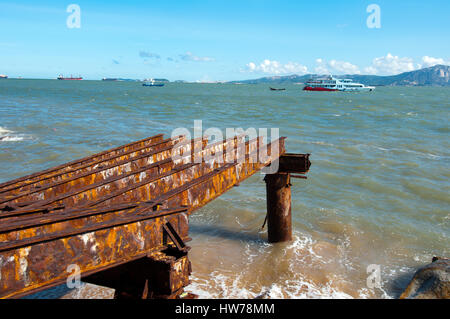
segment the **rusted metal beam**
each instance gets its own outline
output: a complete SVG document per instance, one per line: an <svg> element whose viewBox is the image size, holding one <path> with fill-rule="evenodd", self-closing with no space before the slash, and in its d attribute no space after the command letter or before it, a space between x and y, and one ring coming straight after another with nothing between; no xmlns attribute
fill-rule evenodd
<svg viewBox="0 0 450 319"><path fill-rule="evenodd" d="M148 256L150 253L164 250L168 247L163 241L163 226L169 221L184 242L189 241L188 230L187 207L155 211L150 206L140 205L133 208L115 210L107 212L111 217L108 221L103 214L100 222L91 217L81 217L76 221L60 221L31 228L6 230L1 234L0 255L0 298L18 297L49 286L64 283L68 276L67 267L72 264L78 265L84 276L134 260ZM17 241L12 238L22 238Z"/></svg>
<svg viewBox="0 0 450 319"><path fill-rule="evenodd" d="M140 147L147 146L151 144L156 143L163 140L163 134L160 134L150 137L118 147L99 153L76 160L47 169L39 172L24 176L20 178L5 182L0 183L0 189L7 187L12 187L29 183L30 181L37 180L42 177L48 174L57 174L63 172L98 161L112 157L129 151Z"/></svg>
<svg viewBox="0 0 450 319"><path fill-rule="evenodd" d="M169 248L163 251L150 254L146 257L93 274L88 276L82 277L83 281L115 289L114 299L151 299L158 298L171 299L179 297L183 292L183 288L190 283L189 276L192 270L190 262L187 255L187 251L180 251Z"/></svg>
<svg viewBox="0 0 450 319"><path fill-rule="evenodd" d="M66 184L70 189L47 188L46 190L33 192L27 196L19 197L4 204L10 205L25 205L25 208L20 209L32 210L39 207L62 205L69 207L84 205L94 206L106 201L106 198L112 198L130 191L134 191L134 193L141 191L148 192L150 187L155 188L154 192L162 190L160 186L156 187L148 185L161 179L165 183L173 179L172 175L179 173L176 177L178 178L178 183L183 183L182 174L190 168L195 166L201 170L210 169L208 165L215 165L213 156L207 166L192 162L198 152L203 157L209 152L214 149L217 151L222 150L227 146L233 148L237 140L233 138L223 142L219 142L205 146L200 145L204 141L193 141L192 144L188 143L181 144L171 149L165 150L165 154L157 153L162 160L158 162L154 161L150 164L137 169L104 179L91 184L76 186L73 187L70 181ZM184 148L184 152L188 152L192 149L199 149L191 155L183 156L181 151L181 159L177 161L170 160L171 152L178 149ZM132 201L142 200L138 197ZM184 165L179 163L188 162Z"/></svg>
<svg viewBox="0 0 450 319"><path fill-rule="evenodd" d="M142 176L147 176L147 174L157 174L161 170L166 170L167 164L171 164L171 155L173 151L180 149L180 152L189 152L192 144L192 147L199 143L205 143L201 139L200 140L186 141L180 142L176 140L167 140L164 144L160 142L156 149L138 156L124 159L119 162L91 169L92 170L77 174L64 176L56 181L47 181L47 183L15 195L10 195L11 192L0 200L0 204L7 205L16 205L37 207L42 200L48 200L62 194L66 194L77 190L94 188L98 186L103 186L121 179L134 180L138 180ZM166 167L162 168L163 164Z"/></svg>
<svg viewBox="0 0 450 319"><path fill-rule="evenodd" d="M158 200L166 203L167 207L175 205L187 205L191 208L190 213L204 206L219 196L231 189L237 184L239 184L259 171L264 167L271 164L279 156L276 154L272 154L269 146L268 158L263 162L255 162L249 158L249 154L244 155L246 161L227 164L198 178L179 188L170 191L161 196ZM284 153L284 138L279 139L281 140L276 141L280 147L279 152ZM251 157L258 152L249 153Z"/></svg>
<svg viewBox="0 0 450 319"><path fill-rule="evenodd" d="M309 170L309 154L286 154L284 137L265 146L261 138L245 141L245 136L241 135L224 141L209 144L202 138L188 141L182 138L146 142L127 148L94 155L84 161L73 162L73 167L67 166L45 171L31 177L4 184L0 217L0 297L16 297L63 282L68 275L66 269L69 264L79 264L83 276L101 278L107 269L132 267L130 262L147 258L144 264L161 265L161 260L154 260L155 256L172 247L182 254L187 253L188 229L188 215L234 187L266 166L279 162L281 174L289 179L289 173L303 174ZM134 287L116 286L120 295L177 297L188 280L188 259L171 256L170 268L166 262L164 275L171 289L155 289L155 271L150 271L136 279ZM273 203L289 202L290 214L290 195L279 193L279 180L269 184L276 198ZM183 263L183 276L174 280L178 273L173 273L173 267L182 267L175 262ZM265 147L268 155L262 160L260 153ZM269 230L274 223L269 219ZM277 147L272 154L272 146Z"/></svg>
<svg viewBox="0 0 450 319"><path fill-rule="evenodd" d="M310 159L309 161L310 154L301 154L285 153L280 156L279 161L279 173L289 173L304 174L308 172L310 168L311 164Z"/></svg>
<svg viewBox="0 0 450 319"><path fill-rule="evenodd" d="M260 139L245 142L245 153L237 156L232 164L218 163L214 158L208 162L184 164L187 166L174 171L163 174L151 181L144 181L140 184L114 192L96 201L92 201L91 206L104 205L109 205L129 201L145 201L150 200L167 204L163 207L170 207L169 200L173 201L182 202L189 206L193 205L192 210L197 208L196 201L201 194L197 194L189 200L189 196L188 191L193 188L210 180L214 180L221 173L229 171L231 167L238 167L229 177L234 182L240 178L249 177L250 175L246 176L244 171L248 166L252 166L251 161L256 153ZM200 191L209 194L213 194L217 191L213 187L216 185L212 185L210 190L206 187ZM252 158L247 158L245 162L243 159L250 154ZM259 168L264 166L260 163ZM256 169L251 173L256 173ZM241 160L243 163L239 164Z"/></svg>
<svg viewBox="0 0 450 319"><path fill-rule="evenodd" d="M174 227L168 222L169 223L164 224L163 227L165 232L175 245L180 252L183 251L185 251L187 247L183 241L181 237L176 231Z"/></svg>
<svg viewBox="0 0 450 319"><path fill-rule="evenodd" d="M59 172L41 175L35 178L27 180L25 184L13 185L4 188L0 188L0 204L8 202L21 202L25 201L34 195L31 200L36 201L36 197L45 197L45 194L54 194L72 189L93 183L110 177L119 175L124 172L131 171L144 165L152 163L162 159L169 158L172 150L182 137L160 141L135 149L127 151L123 151L122 153L82 165L71 168L66 168L64 172ZM186 144L191 142L185 141ZM182 144L177 147L182 147Z"/></svg>

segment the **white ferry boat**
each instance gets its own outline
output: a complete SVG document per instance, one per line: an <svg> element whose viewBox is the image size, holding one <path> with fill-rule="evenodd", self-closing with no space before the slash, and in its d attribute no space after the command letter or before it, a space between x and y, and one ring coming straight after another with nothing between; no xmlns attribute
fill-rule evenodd
<svg viewBox="0 0 450 319"><path fill-rule="evenodd" d="M372 91L376 88L372 86L367 86L363 84L359 83L355 83L350 79L338 79L331 76L323 79L313 79L308 81L303 89L307 91Z"/></svg>

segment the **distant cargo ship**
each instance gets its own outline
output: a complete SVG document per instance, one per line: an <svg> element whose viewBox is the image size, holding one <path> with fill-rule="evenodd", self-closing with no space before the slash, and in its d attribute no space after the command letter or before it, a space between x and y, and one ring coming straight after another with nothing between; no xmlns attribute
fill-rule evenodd
<svg viewBox="0 0 450 319"><path fill-rule="evenodd" d="M69 77L65 77L62 75L60 75L56 78L59 80L82 80L83 78L81 76L77 77L73 77L72 75Z"/></svg>
<svg viewBox="0 0 450 319"><path fill-rule="evenodd" d="M6 75L0 74L0 79L6 79L9 77Z"/></svg>
<svg viewBox="0 0 450 319"><path fill-rule="evenodd" d="M335 78L331 76L324 79L314 79L307 82L303 90L308 91L372 91L376 88L372 86L366 86L360 83L355 83L350 79L343 79L343 80Z"/></svg>
<svg viewBox="0 0 450 319"><path fill-rule="evenodd" d="M119 79L115 78L102 78L102 81L119 81Z"/></svg>
<svg viewBox="0 0 450 319"><path fill-rule="evenodd" d="M164 85L164 83L158 83L146 82L142 84L143 86L150 87L163 87Z"/></svg>

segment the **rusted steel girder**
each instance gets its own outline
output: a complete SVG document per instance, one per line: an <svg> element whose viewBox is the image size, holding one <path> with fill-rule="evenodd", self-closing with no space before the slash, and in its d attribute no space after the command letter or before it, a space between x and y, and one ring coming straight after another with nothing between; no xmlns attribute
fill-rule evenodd
<svg viewBox="0 0 450 319"><path fill-rule="evenodd" d="M285 154L284 137L265 146L261 138L244 142L245 136L238 136L228 140L206 145L206 141L202 138L188 141L183 138L161 140L144 142L124 151L117 150L101 155L92 155L89 160L72 162L74 167L65 166L10 183L3 183L0 211L0 297L17 297L64 282L68 275L67 266L71 264L79 264L83 277L104 277L105 271L123 265L130 277L140 282L132 287L121 285L110 280L122 297L127 295L176 297L187 283L190 270L186 246L188 226L187 216L267 166L279 161L281 174L299 173L304 174L309 168L309 155ZM153 265L141 276L133 275L132 261L140 265ZM170 284L158 282L155 276L156 269L165 269L160 277L165 277ZM171 247L179 252L171 257L166 252ZM147 285L150 280L152 287L167 287L154 290ZM258 156L266 148L267 157ZM159 260L156 256L161 253L167 256ZM276 146L276 152L272 153L272 146ZM178 267L181 272L173 271Z"/></svg>
<svg viewBox="0 0 450 319"><path fill-rule="evenodd" d="M260 140L253 140L245 143L245 150L243 154L238 154L238 151L234 151L235 156L232 163L218 163L216 158L212 158L208 161L200 163L191 163L185 164L178 169L161 175L156 179L149 182L144 182L139 185L135 185L131 188L125 188L91 202L91 206L106 205L130 201L150 201L163 207L171 207L177 203L182 203L189 206L194 210L201 207L214 198L216 193L220 194L226 189L254 174L258 170L267 165L275 158L268 157L267 162L263 163L258 163L254 160L257 153ZM223 145L217 145L218 149ZM208 187L203 185L208 183ZM284 143L280 144L284 147Z"/></svg>
<svg viewBox="0 0 450 319"><path fill-rule="evenodd" d="M116 154L107 153L111 155L109 156L80 166L70 167L65 167L64 171L51 172L47 174L40 175L35 178L27 179L25 182L11 185L0 189L0 205L7 203L21 203L29 201L35 201L48 195L56 194L65 192L69 189L76 189L93 183L100 182L105 179L138 169L143 166L150 164L163 159L170 158L171 152L175 145L185 138L180 136L172 139L168 139L149 144Z"/></svg>
<svg viewBox="0 0 450 319"><path fill-rule="evenodd" d="M206 142L200 140L185 141L178 138L163 141L154 144L143 152L136 152L98 163L91 167L89 171L82 171L78 170L60 175L40 181L38 185L34 184L30 189L31 184L26 186L27 190L22 187L18 193L16 190L7 191L3 198L0 198L0 205L12 207L38 206L40 202L53 198L61 194L65 194L79 190L90 189L99 186L109 187L105 185L121 179L132 180L137 180L151 171L156 175L162 166L171 162L172 151L176 150L182 153L187 151L189 152L191 147L202 147L201 144Z"/></svg>
<svg viewBox="0 0 450 319"><path fill-rule="evenodd" d="M0 298L19 297L46 288L64 283L69 274L68 266L73 264L78 265L83 276L91 274L141 258L149 256L153 253L164 250L170 242L164 234L164 226L169 222L184 242L188 241L188 220L187 216L188 208L184 207L155 211L151 205L139 204L129 204L127 209L126 205L98 210L86 211L69 211L65 213L56 213L49 219L39 218L3 225L0 231Z"/></svg>
<svg viewBox="0 0 450 319"><path fill-rule="evenodd" d="M160 134L150 137L118 147L77 160L67 163L42 171L24 176L20 178L2 183L0 183L0 190L6 190L12 188L19 187L45 178L48 176L52 176L78 168L88 168L98 162L118 155L127 153L127 152L145 147L163 140L163 134Z"/></svg>
<svg viewBox="0 0 450 319"><path fill-rule="evenodd" d="M152 195L163 192L162 185L171 184L181 184L189 180L189 175L199 176L217 166L217 158L210 154L215 152L223 152L223 163L228 152L222 151L228 147L232 149L231 156L233 162L236 151L234 149L240 141L244 141L242 136L213 144L205 145L203 140L197 140L181 142L170 148L153 152L146 158L144 164L150 162L150 164L143 165L139 168L130 169L115 176L111 176L105 179L97 178L99 181L89 184L89 180L96 175L89 175L87 185L79 184L73 185L73 179L61 182L55 187L46 187L42 190L38 190L22 196L17 196L13 199L2 203L10 207L23 206L20 210L32 210L42 207L52 207L59 206L70 207L87 205L94 206L105 202L107 198L117 198L115 202L125 202L141 200L150 200L150 195L143 194L133 199L128 198L121 200L119 195L129 198L130 192L142 192L149 193L152 187ZM207 157L207 162L194 162L197 155L201 155L200 159ZM175 161L171 159L172 152L178 152L180 158ZM191 155L183 156L186 152ZM252 152L256 146L254 142ZM250 142L246 142L247 148ZM84 177L79 178L84 181ZM18 211L17 207L14 211Z"/></svg>
<svg viewBox="0 0 450 319"><path fill-rule="evenodd" d="M309 161L310 154L301 154L285 153L280 156L279 163L279 169L278 173L286 173L301 174L305 174L309 171L311 164L310 159Z"/></svg>
<svg viewBox="0 0 450 319"><path fill-rule="evenodd" d="M115 289L114 299L118 299L175 299L184 291L184 287L190 283L189 276L192 270L190 262L187 255L187 251L181 251L171 248L162 251L153 253L148 256L116 267L110 268L104 271L83 277L83 281L102 286L110 287Z"/></svg>
<svg viewBox="0 0 450 319"><path fill-rule="evenodd" d="M178 175L171 172L153 179L157 184L149 184L152 191L147 193L142 191L149 185L145 183L139 183L131 188L120 189L97 200L88 202L89 207L109 206L123 203L141 201L151 202L155 206L172 207L176 205L187 205L195 209L202 206L214 198L215 194L219 194L244 180L266 165L270 164L277 156L271 157L270 146L266 162L261 163L254 161L254 155L257 151L258 141L253 142L247 142L245 153L235 160L235 163L225 164L219 167L214 166L214 159L209 165L201 164L188 164L200 168L199 173L191 175L187 173ZM8 211L0 214L0 221L11 223L17 222L25 225L28 219L35 221L39 216L45 220L53 220L59 216L76 216L76 210L67 210L65 206L59 206L49 207L53 203L46 202L46 208L25 209ZM280 139L280 151L284 151L284 140ZM180 204L169 204L169 200L171 203L176 202ZM209 182L210 186L203 186ZM177 170L178 173L184 170ZM185 168L185 164L180 167Z"/></svg>

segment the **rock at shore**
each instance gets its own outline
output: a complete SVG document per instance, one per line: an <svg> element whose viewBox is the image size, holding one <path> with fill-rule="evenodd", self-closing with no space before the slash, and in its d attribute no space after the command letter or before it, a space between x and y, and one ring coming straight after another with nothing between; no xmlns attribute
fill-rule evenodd
<svg viewBox="0 0 450 319"><path fill-rule="evenodd" d="M421 268L416 272L411 281L403 293L401 294L400 299L450 299L450 259L434 257L432 263Z"/></svg>

